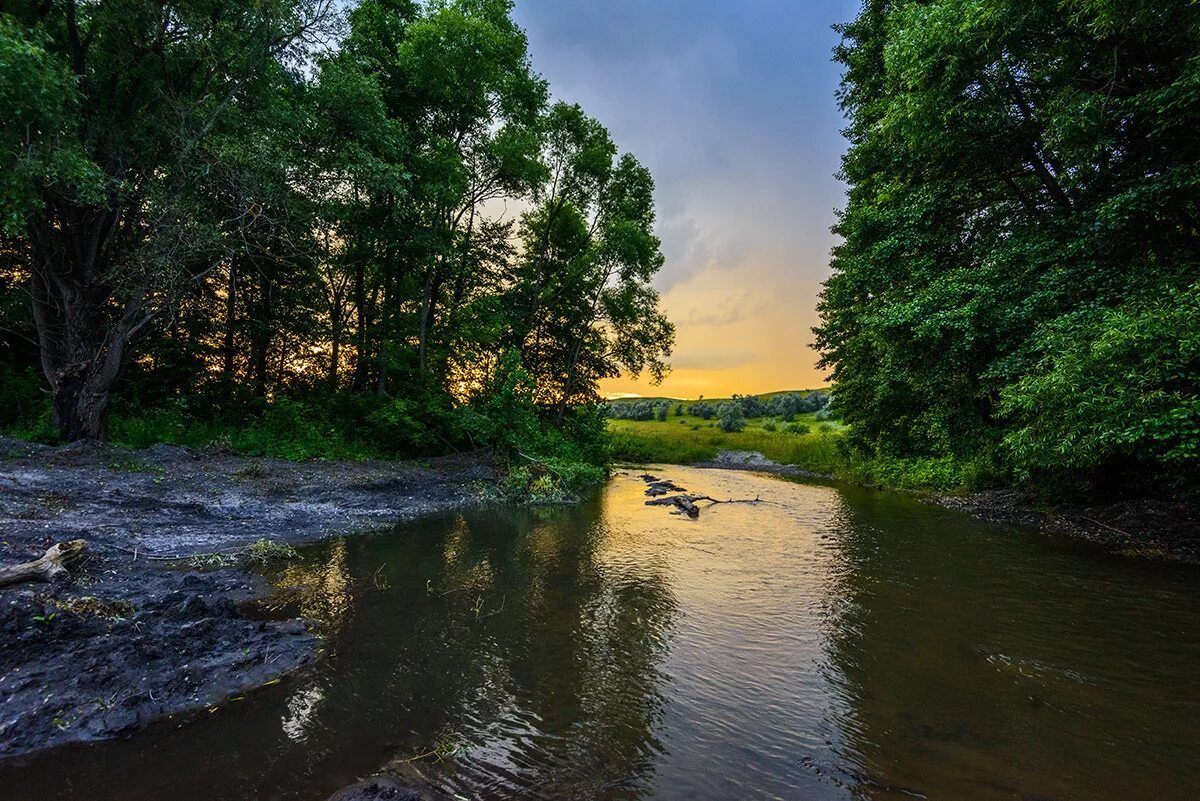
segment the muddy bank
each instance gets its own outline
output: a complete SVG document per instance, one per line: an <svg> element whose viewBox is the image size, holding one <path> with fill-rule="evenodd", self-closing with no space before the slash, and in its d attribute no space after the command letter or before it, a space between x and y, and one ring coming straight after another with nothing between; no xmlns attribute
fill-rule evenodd
<svg viewBox="0 0 1200 801"><path fill-rule="evenodd" d="M1031 493L1015 490L990 490L958 496L935 496L930 499L942 506L966 512L974 517L992 522L1023 526L1086 541L1123 555L1200 565L1200 505L1144 498L1123 500L1108 504L1046 504Z"/></svg>
<svg viewBox="0 0 1200 801"><path fill-rule="evenodd" d="M1200 505L1146 498L1121 500L1110 504L1046 504L1031 492L1012 489L1000 489L957 495L917 494L923 499L986 521L1035 529L1088 542L1123 555L1200 565ZM836 477L777 463L756 452L723 451L713 460L692 466L707 468L743 470L788 476L832 480Z"/></svg>
<svg viewBox="0 0 1200 801"><path fill-rule="evenodd" d="M0 438L0 563L16 563L39 557L51 543L83 537L90 549L69 583L16 585L0 591L0 760L56 746L120 736L155 720L202 710L272 681L314 659L319 640L304 621L260 621L246 615L241 605L265 592L264 582L237 558L253 542L301 543L334 534L373 529L476 501L479 483L493 480L491 469L476 457L449 457L422 463L361 462L292 463L158 446L138 452L89 442L54 448Z"/></svg>

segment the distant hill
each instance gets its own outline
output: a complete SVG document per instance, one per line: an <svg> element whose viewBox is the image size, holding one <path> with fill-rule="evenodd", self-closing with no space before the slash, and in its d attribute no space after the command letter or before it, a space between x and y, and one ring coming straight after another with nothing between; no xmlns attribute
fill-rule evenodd
<svg viewBox="0 0 1200 801"><path fill-rule="evenodd" d="M613 405L644 402L693 403L702 400L708 402L717 403L732 400L732 397L677 398L662 396L637 396L614 399L606 401ZM783 390L761 393L745 393L749 394L756 394L760 398L767 400L776 396L792 393L806 394L819 390L828 392L828 386L810 389L797 389Z"/></svg>

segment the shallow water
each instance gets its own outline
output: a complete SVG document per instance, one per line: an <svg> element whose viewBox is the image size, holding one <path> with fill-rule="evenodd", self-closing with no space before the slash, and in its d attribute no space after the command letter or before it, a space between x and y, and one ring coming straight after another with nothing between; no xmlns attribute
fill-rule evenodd
<svg viewBox="0 0 1200 801"><path fill-rule="evenodd" d="M484 510L420 521L380 535L321 542L275 577L291 610L323 620L330 656L313 669L182 726L155 726L126 741L75 749L0 774L3 798L154 799L317 799L384 766L473 799L1193 799L1200 787L1200 571L1121 560L1034 534L990 525L895 495L729 472L669 467L658 472L697 493L766 499L760 505L715 505L695 521L644 505L643 482L620 475L586 505L571 509Z"/></svg>

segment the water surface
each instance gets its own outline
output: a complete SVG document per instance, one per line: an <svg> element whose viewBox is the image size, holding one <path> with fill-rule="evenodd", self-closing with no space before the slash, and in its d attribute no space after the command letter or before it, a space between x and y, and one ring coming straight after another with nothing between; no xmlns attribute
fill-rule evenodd
<svg viewBox="0 0 1200 801"><path fill-rule="evenodd" d="M693 521L644 504L643 484L635 475L619 476L581 508L481 510L420 521L386 533L317 543L275 577L290 610L322 620L329 656L311 670L179 727L165 723L120 742L75 749L5 772L3 797L141 801L179 799L315 801L382 766L472 799L1040 799L1193 799L1200 784L1200 636L1200 573L1101 555L1035 534L993 526L895 495L739 473L668 467L658 473L713 497L763 497L761 505L717 505Z"/></svg>

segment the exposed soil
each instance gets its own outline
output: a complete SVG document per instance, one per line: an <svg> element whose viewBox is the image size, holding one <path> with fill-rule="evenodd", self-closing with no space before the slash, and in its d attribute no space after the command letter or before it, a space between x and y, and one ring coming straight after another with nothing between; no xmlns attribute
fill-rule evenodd
<svg viewBox="0 0 1200 801"><path fill-rule="evenodd" d="M1145 498L1119 500L1108 504L1047 504L1031 492L1007 489L956 495L919 495L924 499L987 521L1036 529L1085 541L1124 555L1200 565L1200 504ZM745 470L790 476L833 480L833 477L774 462L757 452L723 451L714 460L694 466L710 468Z"/></svg>
<svg viewBox="0 0 1200 801"><path fill-rule="evenodd" d="M262 621L243 611L244 603L265 593L265 582L234 557L249 544L263 539L291 544L380 527L477 501L479 484L495 478L483 459L467 456L441 458L425 463L373 462L287 462L159 446L137 452L89 442L54 448L0 438L0 564L36 559L53 543L82 537L90 543L87 556L67 583L14 585L0 592L0 761L70 743L121 736L155 720L203 709L275 680L314 659L319 640L305 621ZM203 554L200 568L188 556Z"/></svg>
<svg viewBox="0 0 1200 801"><path fill-rule="evenodd" d="M1126 499L1107 504L1046 504L1031 493L1014 490L991 490L959 496L937 496L931 499L945 507L964 511L979 519L1027 527L1084 540L1125 555L1200 565L1200 505L1149 498Z"/></svg>

